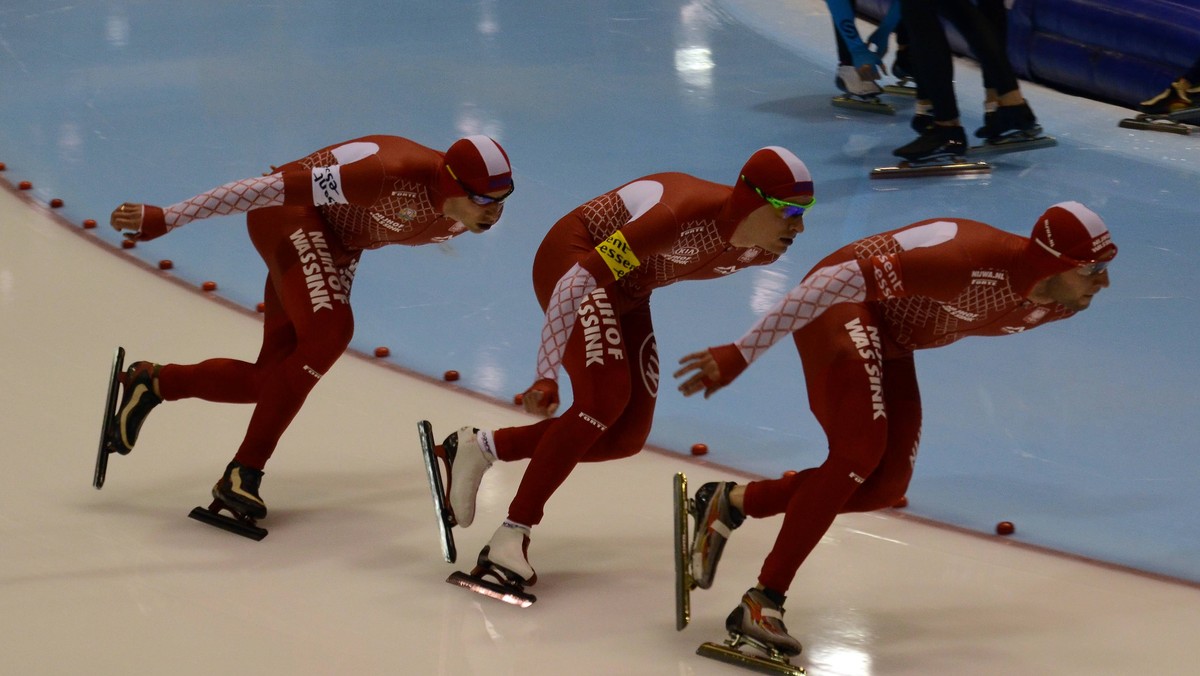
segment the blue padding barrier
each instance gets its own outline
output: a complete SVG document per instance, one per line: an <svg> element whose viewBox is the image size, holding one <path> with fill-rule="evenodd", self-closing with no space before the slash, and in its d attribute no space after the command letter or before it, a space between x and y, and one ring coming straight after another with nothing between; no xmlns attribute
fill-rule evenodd
<svg viewBox="0 0 1200 676"><path fill-rule="evenodd" d="M1200 57L1200 3L1169 0L1015 0L1009 12L1008 48L1010 61L1019 76L1028 80L1097 99L1132 106L1165 88ZM878 21L893 0L858 0L859 14ZM951 28L950 40L957 52L970 55L964 42Z"/></svg>

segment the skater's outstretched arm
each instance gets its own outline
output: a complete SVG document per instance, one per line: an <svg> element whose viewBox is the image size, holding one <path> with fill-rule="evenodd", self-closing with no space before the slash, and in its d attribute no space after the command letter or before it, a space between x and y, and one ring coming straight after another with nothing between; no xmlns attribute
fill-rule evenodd
<svg viewBox="0 0 1200 676"><path fill-rule="evenodd" d="M804 327L833 305L846 302L863 302L869 293L859 260L852 260L815 270L758 320L738 342L687 355L680 360L682 367L673 375L677 378L689 376L678 388L686 397L703 390L706 398L730 383L756 359L780 339Z"/></svg>
<svg viewBox="0 0 1200 676"><path fill-rule="evenodd" d="M111 214L110 223L115 230L124 232L127 238L145 241L157 238L173 229L194 221L214 216L241 213L260 208L285 205L308 206L321 206L333 204L372 204L379 198L385 177L384 167L376 154L348 164L314 168L310 170L287 171L231 182L165 208L139 203L124 203Z"/></svg>

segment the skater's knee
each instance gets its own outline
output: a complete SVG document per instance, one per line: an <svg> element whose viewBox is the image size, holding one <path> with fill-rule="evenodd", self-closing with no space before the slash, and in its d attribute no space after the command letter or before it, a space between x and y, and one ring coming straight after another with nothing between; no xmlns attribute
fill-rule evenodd
<svg viewBox="0 0 1200 676"><path fill-rule="evenodd" d="M866 512L889 508L895 506L905 496L908 485L908 480L890 479L876 481L873 476L852 496L843 509L844 512Z"/></svg>
<svg viewBox="0 0 1200 676"><path fill-rule="evenodd" d="M304 354L312 367L322 372L328 369L347 350L353 335L353 321L346 320L327 322L323 323L318 330L308 332L298 339L297 352Z"/></svg>
<svg viewBox="0 0 1200 676"><path fill-rule="evenodd" d="M637 454L644 448L648 433L643 432L638 433L627 431L619 431L615 434L604 434L582 460L586 462L594 462L612 460L630 457Z"/></svg>

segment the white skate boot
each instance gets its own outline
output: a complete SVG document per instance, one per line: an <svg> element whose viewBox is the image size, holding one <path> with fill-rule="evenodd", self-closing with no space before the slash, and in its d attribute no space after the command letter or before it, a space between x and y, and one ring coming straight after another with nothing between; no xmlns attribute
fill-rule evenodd
<svg viewBox="0 0 1200 676"><path fill-rule="evenodd" d="M476 498L483 474L489 469L494 460L479 444L476 437L478 430L467 425L445 439L442 445L447 463L448 488L450 508L457 526L466 528L473 522L476 505Z"/></svg>
<svg viewBox="0 0 1200 676"><path fill-rule="evenodd" d="M895 108L879 99L883 89L873 80L863 78L855 67L850 65L842 65L838 67L835 82L838 89L845 93L830 100L833 106L890 115L895 114Z"/></svg>
<svg viewBox="0 0 1200 676"><path fill-rule="evenodd" d="M480 555L479 565L489 567L502 575L506 581L513 582L522 587L535 585L537 578L536 573L528 561L527 552L530 541L530 528L506 520L498 529Z"/></svg>
<svg viewBox="0 0 1200 676"><path fill-rule="evenodd" d="M851 65L842 65L837 68L836 79L836 84L839 89L853 96L865 98L870 97L876 97L881 94L883 90L875 81L863 79L856 68Z"/></svg>
<svg viewBox="0 0 1200 676"><path fill-rule="evenodd" d="M520 607L528 607L537 601L536 596L525 591L525 587L536 582L537 576L527 559L530 528L506 520L479 554L476 566L468 573L456 572L447 577L447 582L486 596Z"/></svg>

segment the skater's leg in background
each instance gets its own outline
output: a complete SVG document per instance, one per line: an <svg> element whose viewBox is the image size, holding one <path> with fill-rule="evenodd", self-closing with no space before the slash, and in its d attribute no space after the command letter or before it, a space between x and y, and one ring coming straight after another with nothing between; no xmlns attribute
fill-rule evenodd
<svg viewBox="0 0 1200 676"><path fill-rule="evenodd" d="M841 513L873 511L893 507L904 497L911 479L918 453L922 416L921 403L913 356L911 354L902 358L885 360L883 364L883 393L887 416L887 449L877 467L844 506Z"/></svg>
<svg viewBox="0 0 1200 676"><path fill-rule="evenodd" d="M888 420L873 400L867 366L882 367L878 344L868 358L863 356L844 327L855 319L864 327L877 326L869 311L859 304L834 307L794 336L801 356L811 409L825 431L829 442L829 456L822 465L788 479L748 484L744 502L747 516L758 517L777 507L782 498L780 489L789 490L784 520L772 549L764 562L758 581L763 587L782 594L786 593L798 569L850 499L876 468L886 449Z"/></svg>
<svg viewBox="0 0 1200 676"><path fill-rule="evenodd" d="M660 365L649 304L645 303L624 314L621 322L625 343L628 347L629 401L617 418L596 441L580 461L584 462L600 462L630 457L643 449L650 432L657 401L657 393L660 382Z"/></svg>
<svg viewBox="0 0 1200 676"><path fill-rule="evenodd" d="M263 341L258 359L252 364L241 360L221 358L211 359L192 365L167 364L163 366L158 378L159 387L164 399L170 401L187 398L198 398L208 401L224 403L255 403L258 399L263 374L295 349L296 341L295 330L276 292L273 281L268 277L264 290Z"/></svg>
<svg viewBox="0 0 1200 676"><path fill-rule="evenodd" d="M614 326L608 327L606 335L615 336L615 342L606 342L602 363L588 357L584 328L577 325L568 342L563 355L563 368L570 379L573 398L571 407L546 427L528 465L509 509L508 520L530 527L540 523L548 500L606 430L618 421L630 401L632 381L630 370L630 347L625 339L624 317ZM595 302L594 297L588 297L582 307Z"/></svg>
<svg viewBox="0 0 1200 676"><path fill-rule="evenodd" d="M920 88L919 97L932 102L935 120L943 122L957 121L959 115L953 83L953 67L951 51L938 14L932 3L925 0L900 0L902 4L902 20L910 39L909 51L915 76Z"/></svg>

